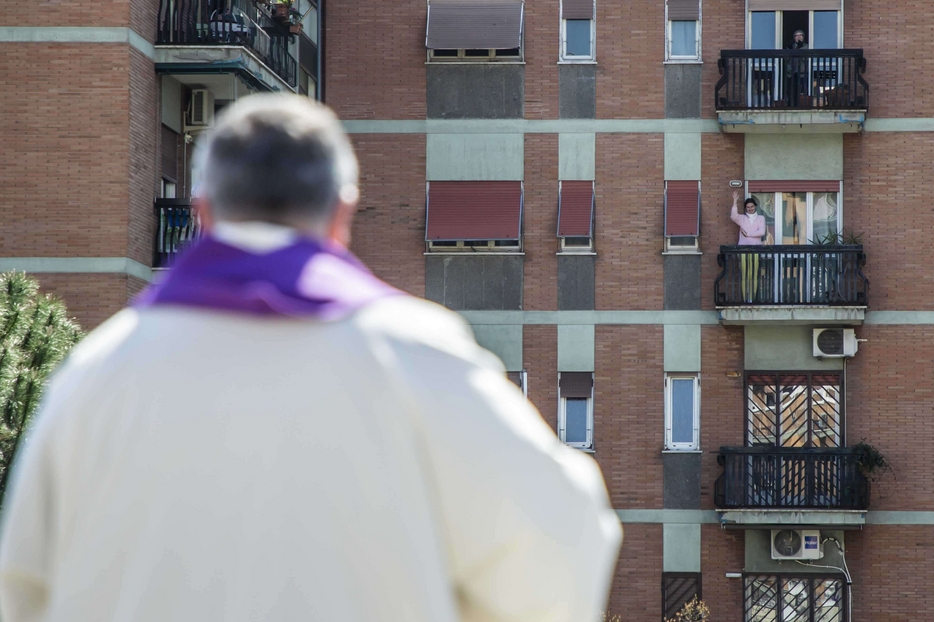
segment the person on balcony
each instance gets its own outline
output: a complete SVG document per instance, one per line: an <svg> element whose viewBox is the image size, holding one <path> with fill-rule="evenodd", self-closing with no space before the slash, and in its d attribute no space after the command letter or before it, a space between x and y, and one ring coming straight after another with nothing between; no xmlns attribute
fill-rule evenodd
<svg viewBox="0 0 934 622"><path fill-rule="evenodd" d="M169 620L435 622L493 620L570 622L597 619L604 608L623 532L595 460L562 443L507 376L499 359L477 345L465 320L438 305L410 296L379 280L347 250L358 194L358 163L338 118L324 107L298 95L256 95L228 107L199 151L202 191L198 206L207 234L181 254L166 278L82 341L50 384L34 428L18 457L3 506L4 524L0 541L0 617L3 621L152 622Z"/></svg>
<svg viewBox="0 0 934 622"><path fill-rule="evenodd" d="M808 95L808 59L803 57L795 57L787 59L785 67L786 99L789 107L796 107L803 106L802 99ZM796 30L793 36L793 43L789 49L796 50L807 50L808 46L804 39L804 31Z"/></svg>
<svg viewBox="0 0 934 622"><path fill-rule="evenodd" d="M753 197L748 197L744 203L744 214L738 214L738 202L741 195L739 191L734 191L731 212L731 220L739 226L739 245L762 245L762 238L766 233L766 224L764 215L757 213L758 201ZM744 302L752 303L758 293L759 253L742 252L740 258L741 288Z"/></svg>

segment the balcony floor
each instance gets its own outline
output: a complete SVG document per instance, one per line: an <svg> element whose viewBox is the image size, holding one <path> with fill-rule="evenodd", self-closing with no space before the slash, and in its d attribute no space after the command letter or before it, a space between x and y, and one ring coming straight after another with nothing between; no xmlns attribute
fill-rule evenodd
<svg viewBox="0 0 934 622"><path fill-rule="evenodd" d="M861 529L866 522L866 510L829 510L747 509L725 510L718 510L721 526L726 528L757 529L798 527L796 528L813 527L847 530L854 529Z"/></svg>
<svg viewBox="0 0 934 622"><path fill-rule="evenodd" d="M786 110L782 111L768 110L748 110L744 111L718 111L718 119L723 133L858 133L862 131L866 117L865 111L841 110L804 110L796 111Z"/></svg>
<svg viewBox="0 0 934 622"><path fill-rule="evenodd" d="M866 307L846 306L747 306L717 307L722 325L754 325L758 324L777 325L801 325L824 324L839 326L862 325L865 318Z"/></svg>

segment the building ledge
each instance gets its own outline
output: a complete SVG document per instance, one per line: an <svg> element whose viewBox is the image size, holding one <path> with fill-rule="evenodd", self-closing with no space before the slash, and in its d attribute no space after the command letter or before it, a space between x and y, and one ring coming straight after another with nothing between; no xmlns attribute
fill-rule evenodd
<svg viewBox="0 0 934 622"><path fill-rule="evenodd" d="M258 86L270 91L292 92L296 90L265 64L247 47L232 45L180 45L159 44L155 45L154 62L159 73L171 75L175 72L190 73L245 72L256 81Z"/></svg>
<svg viewBox="0 0 934 622"><path fill-rule="evenodd" d="M723 133L858 133L862 131L866 118L866 111L840 110L802 110L798 111L751 110L747 111L718 111L718 119Z"/></svg>
<svg viewBox="0 0 934 622"><path fill-rule="evenodd" d="M750 306L737 307L717 307L719 317L722 325L753 325L758 324L781 325L806 325L819 324L842 325L862 325L865 318L866 307L846 306Z"/></svg>
<svg viewBox="0 0 934 622"><path fill-rule="evenodd" d="M718 510L721 526L727 528L753 528L757 529L799 527L812 527L842 529L861 529L866 522L866 510L799 510L777 509L737 509L735 510Z"/></svg>

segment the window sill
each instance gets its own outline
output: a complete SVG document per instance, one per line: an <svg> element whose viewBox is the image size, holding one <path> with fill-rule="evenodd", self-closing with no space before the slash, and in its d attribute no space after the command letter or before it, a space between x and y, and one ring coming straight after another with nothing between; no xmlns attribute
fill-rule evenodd
<svg viewBox="0 0 934 622"><path fill-rule="evenodd" d="M671 59L663 61L663 65L680 65L685 64L698 65L702 65L703 61L696 59Z"/></svg>
<svg viewBox="0 0 934 622"><path fill-rule="evenodd" d="M557 65L596 65L599 63L595 60L590 59L574 60L566 59L557 61Z"/></svg>
<svg viewBox="0 0 934 622"><path fill-rule="evenodd" d="M583 453L590 454L592 455L596 453L594 448L583 448L575 447L568 445L571 449L574 449Z"/></svg>
<svg viewBox="0 0 934 622"><path fill-rule="evenodd" d="M555 253L558 256L595 256L598 254L593 251L584 251L580 252L572 251L563 251Z"/></svg>
<svg viewBox="0 0 934 622"><path fill-rule="evenodd" d="M667 449L663 449L661 453L664 454L700 454L705 453L701 450L689 450Z"/></svg>
<svg viewBox="0 0 934 622"><path fill-rule="evenodd" d="M663 256L668 255L701 255L704 254L700 251L693 250L687 251L674 251L670 250L668 251L663 251L662 254Z"/></svg>
<svg viewBox="0 0 934 622"><path fill-rule="evenodd" d="M482 60L477 61L473 60L448 60L442 61L436 60L434 61L425 61L424 65L525 65L526 61L508 61L496 60L498 61Z"/></svg>
<svg viewBox="0 0 934 622"><path fill-rule="evenodd" d="M423 256L476 256L480 255L489 256L524 256L525 252L517 252L507 251L499 252L481 251L477 252L463 251L455 251L451 252L441 251L433 251L431 252L423 252Z"/></svg>

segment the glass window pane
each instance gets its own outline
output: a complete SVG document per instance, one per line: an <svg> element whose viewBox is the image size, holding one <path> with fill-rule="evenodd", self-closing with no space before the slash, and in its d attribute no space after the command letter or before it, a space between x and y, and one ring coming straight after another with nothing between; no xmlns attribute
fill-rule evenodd
<svg viewBox="0 0 934 622"><path fill-rule="evenodd" d="M672 443L694 443L694 401L695 395L693 379L672 379L672 388L671 395Z"/></svg>
<svg viewBox="0 0 934 622"><path fill-rule="evenodd" d="M807 244L806 228L807 224L807 193L782 193L783 210L782 237L782 244Z"/></svg>
<svg viewBox="0 0 934 622"><path fill-rule="evenodd" d="M776 49L775 32L775 12L751 12L751 49Z"/></svg>
<svg viewBox="0 0 934 622"><path fill-rule="evenodd" d="M566 20L566 56L591 56L591 20Z"/></svg>
<svg viewBox="0 0 934 622"><path fill-rule="evenodd" d="M814 24L813 49L838 49L838 11L814 11Z"/></svg>
<svg viewBox="0 0 934 622"><path fill-rule="evenodd" d="M696 44L696 21L671 21L671 56L688 57L697 57Z"/></svg>
<svg viewBox="0 0 934 622"><path fill-rule="evenodd" d="M565 441L568 443L586 443L587 439L587 404L588 400L584 398L568 398L566 401Z"/></svg>
<svg viewBox="0 0 934 622"><path fill-rule="evenodd" d="M809 595L808 591L809 583L809 579L783 579L782 584L781 621L785 622L809 622Z"/></svg>
<svg viewBox="0 0 934 622"><path fill-rule="evenodd" d="M843 595L842 582L837 580L828 579L826 580L815 580L814 591L814 604L815 614L814 619L820 622L843 622Z"/></svg>
<svg viewBox="0 0 934 622"><path fill-rule="evenodd" d="M827 241L829 237L833 237L839 232L838 223L837 193L824 193L822 192L813 194L813 211L812 215L813 229L813 242Z"/></svg>
<svg viewBox="0 0 934 622"><path fill-rule="evenodd" d="M766 222L766 236L762 244L775 244L775 193L753 193L752 195L758 202L757 212L764 215Z"/></svg>

